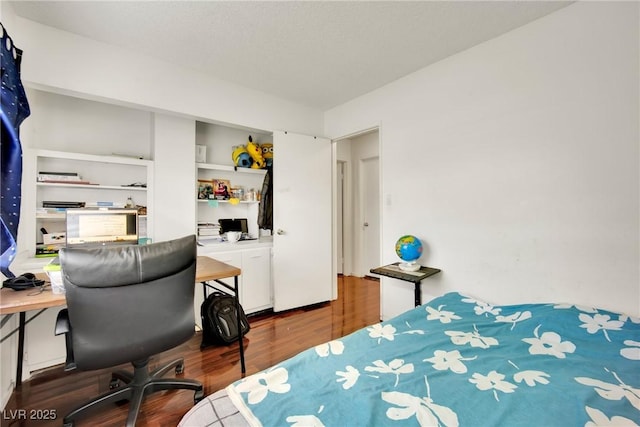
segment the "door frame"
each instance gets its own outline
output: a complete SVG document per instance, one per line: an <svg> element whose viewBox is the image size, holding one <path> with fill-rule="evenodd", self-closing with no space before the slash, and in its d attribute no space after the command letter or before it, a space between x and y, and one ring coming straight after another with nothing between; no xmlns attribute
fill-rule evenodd
<svg viewBox="0 0 640 427"><path fill-rule="evenodd" d="M337 245L338 244L337 231L337 165L338 160L337 153L337 144L368 133L378 132L379 183L380 192L379 203L379 217L380 225L379 229L380 247L380 259L382 259L384 214L383 209L383 184L382 173L383 169L382 142L382 127L380 123L372 126L349 133L337 138L332 139L332 153L333 157L332 162L333 171L332 181L333 212L332 215L332 230L333 234L332 241L333 262L332 273L334 277L337 277L338 254ZM343 232L344 236L353 236L353 228L355 225L352 220L350 225L348 220L343 223ZM346 260L352 254L346 254L349 244L345 243L345 270L347 270L347 264ZM351 188L353 184L347 177L347 192L351 192L355 190ZM347 170L351 170L353 161L347 162ZM334 289L334 298L337 298L337 283ZM351 241L351 247L355 243L353 237L350 237Z"/></svg>
<svg viewBox="0 0 640 427"><path fill-rule="evenodd" d="M338 274L343 274L346 268L344 236L345 199L346 185L347 187L345 172L347 168L347 161L338 159L335 161L336 169L337 184L336 187L336 215L334 224L336 229L336 267Z"/></svg>

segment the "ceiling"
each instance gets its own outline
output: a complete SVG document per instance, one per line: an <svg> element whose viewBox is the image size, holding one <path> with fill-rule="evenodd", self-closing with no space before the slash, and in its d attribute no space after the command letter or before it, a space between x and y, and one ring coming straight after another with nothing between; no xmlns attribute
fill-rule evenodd
<svg viewBox="0 0 640 427"><path fill-rule="evenodd" d="M507 32L566 6L572 2L548 1L288 1L244 2L228 1L56 1L10 1L17 15L33 21L203 72L217 78L314 108L326 110L398 79L426 66Z"/></svg>

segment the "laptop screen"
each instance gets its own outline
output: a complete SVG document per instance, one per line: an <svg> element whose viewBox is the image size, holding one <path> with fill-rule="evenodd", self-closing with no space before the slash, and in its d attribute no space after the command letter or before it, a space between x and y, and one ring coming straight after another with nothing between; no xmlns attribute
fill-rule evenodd
<svg viewBox="0 0 640 427"><path fill-rule="evenodd" d="M79 246L93 246L138 244L138 217L136 209L66 209L66 247Z"/></svg>
<svg viewBox="0 0 640 427"><path fill-rule="evenodd" d="M244 233L248 233L247 218L242 218L240 219L220 219L219 223L221 230L221 234L229 231L236 231Z"/></svg>

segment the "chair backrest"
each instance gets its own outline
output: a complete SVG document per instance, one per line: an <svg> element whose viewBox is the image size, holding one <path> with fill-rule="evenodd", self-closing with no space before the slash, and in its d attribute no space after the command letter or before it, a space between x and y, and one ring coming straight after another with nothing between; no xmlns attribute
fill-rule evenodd
<svg viewBox="0 0 640 427"><path fill-rule="evenodd" d="M66 248L61 250L59 255L66 295L75 363L79 369L88 370L114 366L122 363L142 360L183 343L194 334L195 322L193 304L197 253L195 236L191 235L174 240L147 245L107 247L91 249Z"/></svg>

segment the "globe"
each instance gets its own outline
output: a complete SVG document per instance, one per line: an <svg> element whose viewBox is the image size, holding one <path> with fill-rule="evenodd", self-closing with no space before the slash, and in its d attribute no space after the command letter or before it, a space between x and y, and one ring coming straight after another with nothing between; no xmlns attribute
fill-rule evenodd
<svg viewBox="0 0 640 427"><path fill-rule="evenodd" d="M399 267L406 271L416 271L420 269L420 265L414 262L419 259L423 251L423 246L420 240L416 237L412 235L405 235L400 237L396 243L395 248L396 253L400 259L404 261L404 263L400 263Z"/></svg>

